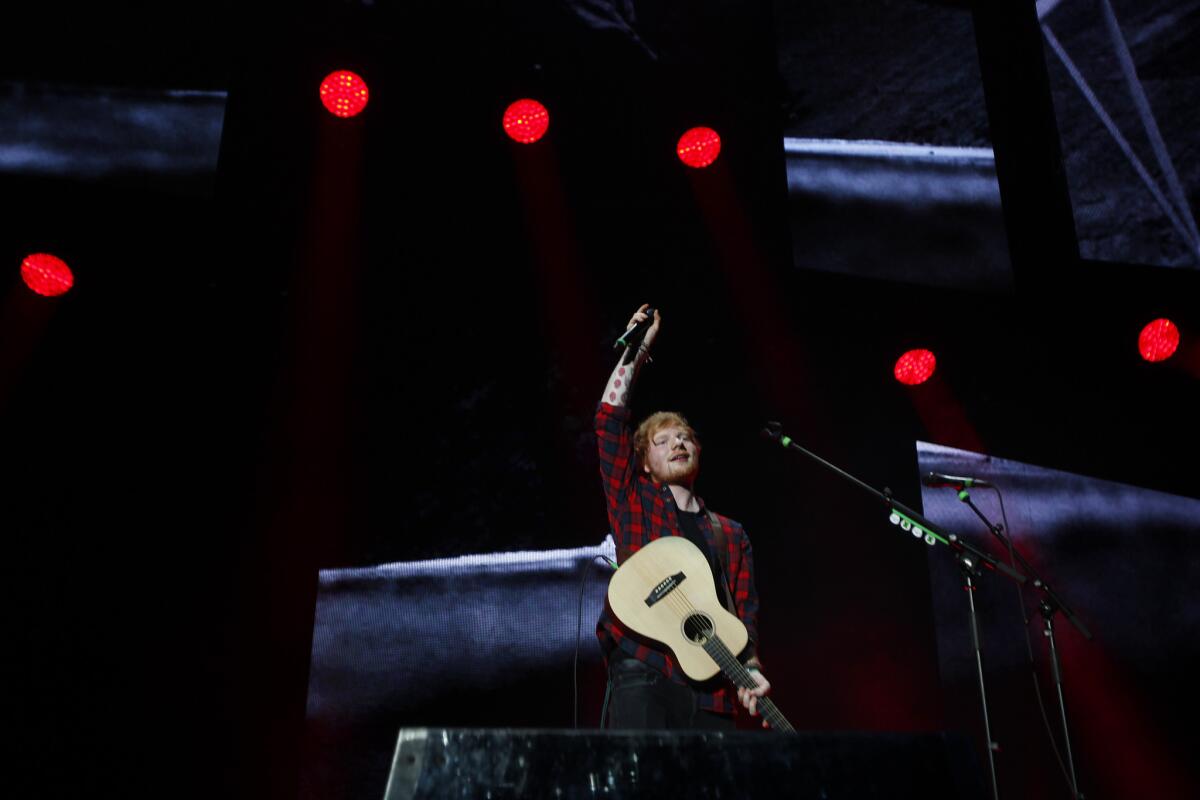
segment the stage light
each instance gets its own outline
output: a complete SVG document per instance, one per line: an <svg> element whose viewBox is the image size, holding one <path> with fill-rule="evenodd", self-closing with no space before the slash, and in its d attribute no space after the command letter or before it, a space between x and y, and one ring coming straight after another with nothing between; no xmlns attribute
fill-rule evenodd
<svg viewBox="0 0 1200 800"><path fill-rule="evenodd" d="M1165 360L1174 354L1180 342L1180 334L1178 329L1169 319L1161 318L1148 323L1142 330L1138 339L1138 347L1142 357L1148 362L1159 362Z"/></svg>
<svg viewBox="0 0 1200 800"><path fill-rule="evenodd" d="M894 372L896 380L907 385L914 386L923 383L932 376L936 368L936 358L931 351L923 349L914 349L903 354L895 363Z"/></svg>
<svg viewBox="0 0 1200 800"><path fill-rule="evenodd" d="M359 75L347 70L339 70L327 75L320 85L320 94L321 102L329 112L341 118L349 118L361 113L367 104L369 96L367 85Z"/></svg>
<svg viewBox="0 0 1200 800"><path fill-rule="evenodd" d="M541 139L548 130L549 116L546 107L536 100L528 99L520 99L509 105L503 116L502 125L507 135L518 143L531 144Z"/></svg>
<svg viewBox="0 0 1200 800"><path fill-rule="evenodd" d="M687 166L695 168L703 168L708 166L716 160L720 152L721 146L721 139L715 130L705 127L695 127L684 133L680 138L677 145L677 153L679 157Z"/></svg>
<svg viewBox="0 0 1200 800"><path fill-rule="evenodd" d="M50 297L62 295L72 288L74 281L72 272L66 263L54 255L43 253L35 253L26 257L21 264L21 274L24 281L31 290L40 295Z"/></svg>

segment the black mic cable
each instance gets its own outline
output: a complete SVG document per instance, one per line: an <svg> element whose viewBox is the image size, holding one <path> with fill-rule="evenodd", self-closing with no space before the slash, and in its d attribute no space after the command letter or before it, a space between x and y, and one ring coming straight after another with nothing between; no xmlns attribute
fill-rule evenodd
<svg viewBox="0 0 1200 800"><path fill-rule="evenodd" d="M578 730L579 708L578 675L578 664L582 623L583 601L585 588L591 565L596 561L600 560L615 571L617 567L616 562L603 555L597 555L584 564L582 571L578 601L577 630L575 644L573 666L573 727ZM601 723L600 727L604 727L604 714L608 701L608 689L606 689L604 704L601 714Z"/></svg>
<svg viewBox="0 0 1200 800"><path fill-rule="evenodd" d="M1026 612L1022 586L1018 583L1016 587L1020 615L1022 620L1029 667L1034 687L1037 704L1052 751L1074 800L1082 800L1077 787L1073 782L1063 758L1046 711L1029 629L1030 619ZM962 494L969 487L989 488L996 492L1002 516L1004 534L1000 537L1008 552L1012 568L1017 570L1017 559L1002 494L999 488L989 481L971 477L946 475L929 471L920 481L930 488L950 488L959 490L961 500Z"/></svg>
<svg viewBox="0 0 1200 800"><path fill-rule="evenodd" d="M1078 787L1072 780L1059 748L1045 707L1034 655L1029 627L1030 620L1026 612L1021 584L1017 584L1016 588L1027 648L1027 654L1037 702L1042 720L1055 758L1075 800L1082 800ZM1005 532L1004 541L1009 552L1010 563L1016 570L1016 556L1002 494L998 487L986 484L996 492L1000 507Z"/></svg>

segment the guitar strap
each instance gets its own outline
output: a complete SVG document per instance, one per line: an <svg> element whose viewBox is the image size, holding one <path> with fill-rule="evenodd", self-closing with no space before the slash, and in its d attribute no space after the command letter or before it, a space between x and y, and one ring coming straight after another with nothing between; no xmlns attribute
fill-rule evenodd
<svg viewBox="0 0 1200 800"><path fill-rule="evenodd" d="M722 581L725 589L725 606L729 612L737 616L736 609L733 602L733 593L728 581L728 574L726 533L718 515L714 512L706 508L706 512L713 530L716 549L721 568Z"/></svg>

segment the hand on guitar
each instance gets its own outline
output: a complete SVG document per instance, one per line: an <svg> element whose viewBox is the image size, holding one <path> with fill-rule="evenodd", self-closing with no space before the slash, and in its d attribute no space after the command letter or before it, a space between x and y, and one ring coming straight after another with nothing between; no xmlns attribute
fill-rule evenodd
<svg viewBox="0 0 1200 800"><path fill-rule="evenodd" d="M754 689L738 688L738 697L743 706L748 710L751 716L757 716L757 708L758 698L763 697L770 691L771 684L757 668L750 667L749 673L759 685ZM764 719L761 725L765 728L769 727L768 722Z"/></svg>
<svg viewBox="0 0 1200 800"><path fill-rule="evenodd" d="M771 684L759 670L757 659L751 657L747 666L740 664L735 654L745 650L750 640L746 624L723 606L711 579L712 566L699 548L684 536L663 536L647 543L627 557L611 578L607 594L611 610L626 627L665 646L675 658L682 672L693 681L704 682L721 672L738 688L738 699L751 715L762 717L764 726L780 732L794 732L794 728L776 707L769 695ZM687 580L687 575L704 576L702 580Z"/></svg>

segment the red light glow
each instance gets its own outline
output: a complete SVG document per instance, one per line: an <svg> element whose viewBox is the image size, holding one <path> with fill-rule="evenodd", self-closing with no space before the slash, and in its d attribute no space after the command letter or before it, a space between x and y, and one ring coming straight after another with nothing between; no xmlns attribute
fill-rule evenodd
<svg viewBox="0 0 1200 800"><path fill-rule="evenodd" d="M897 361L894 368L894 374L896 379L903 384L913 386L921 384L928 380L933 374L936 368L936 358L931 351L924 349L914 349L903 354Z"/></svg>
<svg viewBox="0 0 1200 800"><path fill-rule="evenodd" d="M1161 318L1148 323L1142 330L1138 339L1138 346L1142 357L1148 362L1159 362L1165 360L1173 355L1177 349L1180 342L1180 333L1178 329L1169 319Z"/></svg>
<svg viewBox="0 0 1200 800"><path fill-rule="evenodd" d="M64 261L54 255L43 253L37 253L26 256L21 265L21 272L23 280L30 289L39 295L50 297L62 295L72 288L74 282L73 273Z"/></svg>
<svg viewBox="0 0 1200 800"><path fill-rule="evenodd" d="M536 100L528 99L520 99L509 105L503 116L502 125L508 136L519 143L526 144L531 144L541 139L548 130L549 122L549 116L546 107Z"/></svg>
<svg viewBox="0 0 1200 800"><path fill-rule="evenodd" d="M361 113L367 104L369 95L367 85L360 76L353 72L345 70L340 70L329 74L320 84L320 94L321 102L329 112L341 118L349 118Z"/></svg>
<svg viewBox="0 0 1200 800"><path fill-rule="evenodd" d="M720 152L721 146L721 139L715 130L705 127L697 127L689 130L680 137L677 146L677 153L679 157L687 166L695 168L703 168L708 166L716 160Z"/></svg>

